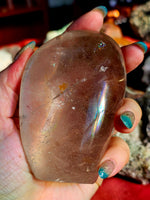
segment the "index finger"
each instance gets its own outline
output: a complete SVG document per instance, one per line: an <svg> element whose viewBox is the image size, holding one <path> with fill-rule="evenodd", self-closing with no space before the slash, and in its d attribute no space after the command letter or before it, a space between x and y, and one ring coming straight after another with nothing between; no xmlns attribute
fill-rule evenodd
<svg viewBox="0 0 150 200"><path fill-rule="evenodd" d="M107 8L104 6L100 6L98 7L97 7L83 15L76 20L68 27L67 31L76 30L90 30L99 32L103 24L104 17L106 16L107 12Z"/></svg>
<svg viewBox="0 0 150 200"><path fill-rule="evenodd" d="M104 17L106 16L107 12L107 8L103 6L100 6L96 8L85 14L78 19L70 25L67 31L76 30L90 30L99 32L103 25ZM139 46L138 43L136 43L126 46L122 47L122 52L124 57L126 69L127 73L128 73L133 70L143 61L144 57L144 51L146 51L146 45L144 42L145 45L142 46L145 47L145 49L141 48L141 41Z"/></svg>
<svg viewBox="0 0 150 200"><path fill-rule="evenodd" d="M146 44L142 42L136 42L138 43L134 43L130 45L122 47L122 52L124 57L126 69L127 73L128 73L133 70L143 61L144 57L144 53L146 52L147 48L146 49ZM141 44L143 44L143 48L142 49Z"/></svg>

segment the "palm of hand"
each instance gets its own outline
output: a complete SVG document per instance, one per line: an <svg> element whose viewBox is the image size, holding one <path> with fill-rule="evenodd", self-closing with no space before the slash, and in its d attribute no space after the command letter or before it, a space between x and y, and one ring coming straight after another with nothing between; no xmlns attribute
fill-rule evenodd
<svg viewBox="0 0 150 200"><path fill-rule="evenodd" d="M22 70L20 65L20 69L17 72L18 77L9 76L14 69L14 72L20 63L24 66L27 57L29 57L32 51L30 48L26 54L26 56L22 55L16 62L17 63L12 64L11 68L6 69L3 73L0 74L1 87L0 88L0 94L2 97L0 100L0 148L0 199L7 199L11 200L16 199L53 199L53 198L57 200L61 196L62 200L67 198L71 200L76 199L89 199L93 195L97 188L96 184L87 185L79 184L70 184L50 183L36 180L32 175L25 157L21 142L19 129L18 122L18 118L16 117L17 109L18 95L17 93L19 85L20 80L20 75Z"/></svg>

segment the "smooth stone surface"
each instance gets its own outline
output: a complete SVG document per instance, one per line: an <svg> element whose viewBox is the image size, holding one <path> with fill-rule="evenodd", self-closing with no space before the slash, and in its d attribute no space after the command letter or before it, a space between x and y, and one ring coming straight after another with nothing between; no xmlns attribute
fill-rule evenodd
<svg viewBox="0 0 150 200"><path fill-rule="evenodd" d="M72 31L64 34L48 42L40 47L31 57L27 64L22 78L20 100L20 125L22 142L28 162L35 177L40 180L64 182L89 183L94 183L98 176L98 165L104 153L112 133L114 116L119 106L124 95L126 76L123 58L121 51L117 44L109 37L103 34L87 31Z"/></svg>

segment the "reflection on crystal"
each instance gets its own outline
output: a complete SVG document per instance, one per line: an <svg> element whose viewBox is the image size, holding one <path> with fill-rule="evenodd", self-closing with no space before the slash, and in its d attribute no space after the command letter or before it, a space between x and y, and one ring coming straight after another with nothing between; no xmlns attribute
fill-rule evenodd
<svg viewBox="0 0 150 200"><path fill-rule="evenodd" d="M104 86L101 92L100 93L99 97L98 98L98 105L97 112L95 116L95 120L96 118L95 123L93 133L98 133L96 132L100 131L100 128L104 118L106 104L105 97L107 94L106 95L107 91L107 86L105 82L104 81Z"/></svg>
<svg viewBox="0 0 150 200"><path fill-rule="evenodd" d="M100 130L101 126L104 119L105 109L106 103L105 98L107 90L107 85L104 81L104 85L101 90L99 95L98 96L97 102L96 106L94 102L89 103L89 108L87 112L87 119L94 119L89 125L89 120L87 120L86 125L86 127L84 131L85 133L82 140L81 145L81 149L86 139L88 140L90 139L92 144L93 138L94 140L95 134L97 134ZM91 118L91 113L93 113L93 115Z"/></svg>
<svg viewBox="0 0 150 200"><path fill-rule="evenodd" d="M98 43L98 47L99 49L106 46L106 44L102 41Z"/></svg>
<svg viewBox="0 0 150 200"><path fill-rule="evenodd" d="M34 176L38 179L48 181L87 183L91 183L95 182L98 176L98 169L99 163L104 153L111 135L113 127L113 121L115 113L119 106L124 95L125 81L125 71L123 58L119 47L113 40L104 34L87 31L72 31L64 34L41 46L31 57L25 69L21 85L20 102L20 125L22 141L26 156Z"/></svg>

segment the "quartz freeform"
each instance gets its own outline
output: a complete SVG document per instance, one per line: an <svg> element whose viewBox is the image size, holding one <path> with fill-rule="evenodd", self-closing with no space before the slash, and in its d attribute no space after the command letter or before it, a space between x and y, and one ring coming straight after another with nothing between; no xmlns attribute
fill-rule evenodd
<svg viewBox="0 0 150 200"><path fill-rule="evenodd" d="M32 55L27 64L24 72L21 84L20 101L20 125L22 142L27 159L33 173L37 179L48 181L68 182L83 183L94 183L98 176L98 169L99 163L107 147L113 129L114 117L124 95L126 76L123 58L119 46L109 37L102 33L97 33L89 31L70 31L44 44Z"/></svg>

